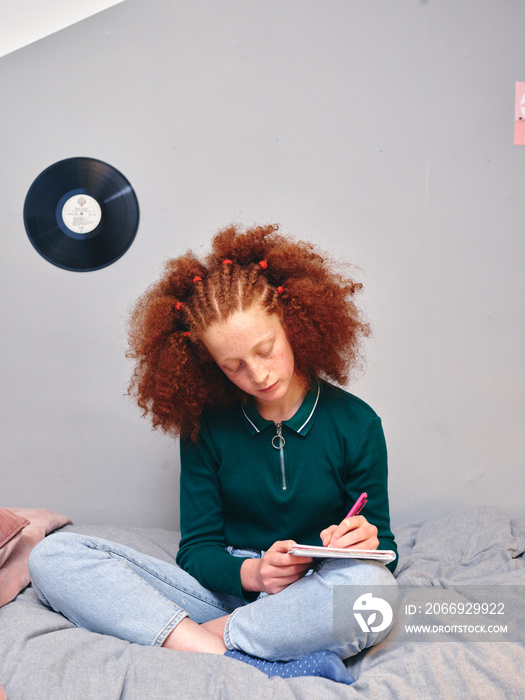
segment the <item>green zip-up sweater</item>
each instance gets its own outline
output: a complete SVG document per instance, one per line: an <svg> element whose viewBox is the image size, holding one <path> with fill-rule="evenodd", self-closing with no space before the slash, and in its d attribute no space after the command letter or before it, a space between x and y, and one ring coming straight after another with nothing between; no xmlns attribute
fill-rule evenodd
<svg viewBox="0 0 525 700"><path fill-rule="evenodd" d="M177 563L210 590L230 593L249 601L257 597L241 589L240 570L244 558L230 555L224 548L229 545L241 549L266 550L277 540L292 539L301 544L321 545L320 532L330 525L339 523L362 492L367 491L368 501L361 514L378 528L379 548L397 550L390 526L387 486L387 452L380 419L366 403L353 395L326 382L316 382L293 417L279 424L263 419L250 398L247 403L229 409L203 413L199 441L181 440L181 485L180 489L181 539ZM393 571L396 564L395 560L387 566ZM280 430L284 441L277 436Z"/></svg>

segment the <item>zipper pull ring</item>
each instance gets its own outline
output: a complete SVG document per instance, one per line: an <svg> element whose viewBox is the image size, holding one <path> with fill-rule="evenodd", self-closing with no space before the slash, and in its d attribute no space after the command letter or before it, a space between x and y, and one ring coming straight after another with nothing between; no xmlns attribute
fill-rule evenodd
<svg viewBox="0 0 525 700"><path fill-rule="evenodd" d="M277 433L272 439L272 445L275 449L279 450L283 449L285 443L285 439L282 434L282 423L275 423L276 427Z"/></svg>

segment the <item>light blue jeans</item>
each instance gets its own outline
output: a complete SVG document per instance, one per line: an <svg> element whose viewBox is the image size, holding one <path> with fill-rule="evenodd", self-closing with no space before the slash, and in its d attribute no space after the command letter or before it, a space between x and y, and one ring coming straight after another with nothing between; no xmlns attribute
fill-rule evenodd
<svg viewBox="0 0 525 700"><path fill-rule="evenodd" d="M333 585L397 586L391 572L376 561L324 559L308 574L276 595L261 594L256 601L248 604L233 595L209 591L174 563L168 563L106 540L74 533L57 533L46 538L34 548L28 562L33 585L42 601L80 627L143 645L161 645L172 630L186 615L199 624L229 614L224 635L225 646L268 660L293 660L321 650L332 650L345 659L380 641L388 632L363 632L350 610L343 626L344 634L334 634ZM231 555L260 557L260 553L230 550Z"/></svg>

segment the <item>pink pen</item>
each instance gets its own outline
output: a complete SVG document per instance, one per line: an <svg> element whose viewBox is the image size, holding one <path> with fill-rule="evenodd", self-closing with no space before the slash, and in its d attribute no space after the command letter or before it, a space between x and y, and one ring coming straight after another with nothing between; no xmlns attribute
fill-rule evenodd
<svg viewBox="0 0 525 700"><path fill-rule="evenodd" d="M358 515L361 511L365 505L368 499L366 492L363 492L359 497L346 516L348 518Z"/></svg>

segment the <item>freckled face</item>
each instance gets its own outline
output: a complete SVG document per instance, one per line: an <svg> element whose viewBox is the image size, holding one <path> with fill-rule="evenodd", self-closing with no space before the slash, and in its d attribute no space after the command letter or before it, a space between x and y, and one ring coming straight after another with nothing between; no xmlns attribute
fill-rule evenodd
<svg viewBox="0 0 525 700"><path fill-rule="evenodd" d="M302 391L302 386L296 374L293 352L278 314L268 314L260 305L254 305L250 309L235 312L227 320L213 324L202 334L202 339L211 355L229 379L244 392L255 397L256 405L262 407L266 404L281 402L285 404L295 398L298 391Z"/></svg>

